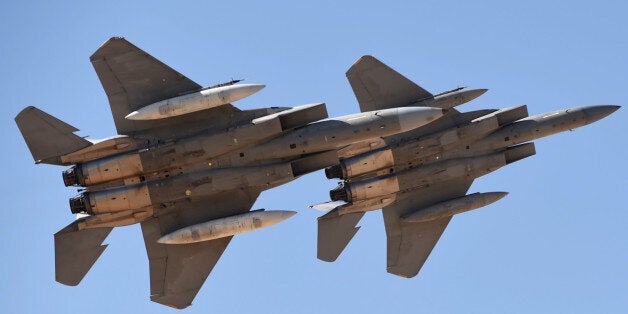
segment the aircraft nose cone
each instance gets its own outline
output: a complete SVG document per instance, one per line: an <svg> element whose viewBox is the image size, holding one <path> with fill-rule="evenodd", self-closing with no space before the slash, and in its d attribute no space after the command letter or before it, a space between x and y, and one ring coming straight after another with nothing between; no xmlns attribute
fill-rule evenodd
<svg viewBox="0 0 628 314"><path fill-rule="evenodd" d="M254 88L255 92L256 92L266 87L266 85L260 84L254 84L252 88Z"/></svg>
<svg viewBox="0 0 628 314"><path fill-rule="evenodd" d="M472 100L482 95L488 91L488 89L472 89L474 90L469 90L467 96L470 100Z"/></svg>
<svg viewBox="0 0 628 314"><path fill-rule="evenodd" d="M490 200L491 204L492 203L499 200L503 198L509 194L508 192L487 192L483 194Z"/></svg>
<svg viewBox="0 0 628 314"><path fill-rule="evenodd" d="M259 84L236 84L234 85L225 86L214 89L209 89L207 92L208 94L213 92L217 93L222 100L226 102L234 102L241 99L245 98L257 92L265 87L265 85Z"/></svg>
<svg viewBox="0 0 628 314"><path fill-rule="evenodd" d="M251 95L257 92L266 87L265 85L261 84L240 84L242 85L237 85L241 87L241 90L250 95Z"/></svg>
<svg viewBox="0 0 628 314"><path fill-rule="evenodd" d="M298 212L294 211L283 210L281 211L277 211L279 214L279 218L280 216L281 220L285 220L295 215Z"/></svg>
<svg viewBox="0 0 628 314"><path fill-rule="evenodd" d="M598 105L600 106L595 106L585 107L584 110L585 114L586 114L589 121L587 122L591 123L599 120L611 114L620 108L620 106L614 105Z"/></svg>
<svg viewBox="0 0 628 314"><path fill-rule="evenodd" d="M271 211L266 211L262 213L268 218L266 218L269 223L273 224L281 222L290 218L296 214L297 213L296 211L280 210L275 210Z"/></svg>
<svg viewBox="0 0 628 314"><path fill-rule="evenodd" d="M138 111L134 111L132 112L126 116L125 115L125 119L132 120L137 120L140 115Z"/></svg>

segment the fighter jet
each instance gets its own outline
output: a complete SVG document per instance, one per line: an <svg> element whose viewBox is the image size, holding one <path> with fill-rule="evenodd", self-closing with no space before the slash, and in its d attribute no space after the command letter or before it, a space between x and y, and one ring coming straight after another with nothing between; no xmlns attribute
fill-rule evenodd
<svg viewBox="0 0 628 314"><path fill-rule="evenodd" d="M289 218L294 211L249 211L261 192L288 182L305 174L337 163L337 149L354 143L408 131L440 118L445 111L441 108L422 107L384 108L329 120L324 102L290 108L280 106L242 111L231 104L262 89L263 85L243 84L233 81L204 88L122 38L111 38L92 55L90 60L108 97L118 135L95 141L75 135L76 128L34 107L27 107L14 118L36 163L73 166L61 173L66 186L82 187L83 192L69 200L71 212L81 216L54 235L56 281L68 285L78 285L106 248L102 243L114 227L140 223L150 266L150 297L153 301L176 308L188 307L234 235L266 227Z"/></svg>
<svg viewBox="0 0 628 314"><path fill-rule="evenodd" d="M408 132L352 144L339 150L339 163L324 170L328 179L337 178L343 179L338 187L329 192L332 202L312 206L328 213L318 218L318 259L330 262L335 261L359 229L356 225L367 211L382 209L387 239L387 271L392 274L408 278L416 276L454 215L488 205L504 197L507 192L495 192L466 194L473 181L504 166L536 154L533 140L589 124L603 118L617 110L619 106L605 105L573 108L528 117L526 105L496 110L482 110L461 112L453 108L484 94L485 89L470 90L458 89L437 95L433 95L372 56L363 56L350 68L346 74L362 111L380 110L385 108L426 105L450 110L445 116L434 122Z"/></svg>

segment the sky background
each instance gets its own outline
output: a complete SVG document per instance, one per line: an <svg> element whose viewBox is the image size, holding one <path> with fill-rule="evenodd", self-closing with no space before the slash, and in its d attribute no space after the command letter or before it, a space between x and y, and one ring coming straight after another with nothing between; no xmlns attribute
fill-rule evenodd
<svg viewBox="0 0 628 314"><path fill-rule="evenodd" d="M0 125L3 166L1 224L0 313L176 313L171 309L149 301L148 264L139 225L115 229L105 242L111 244L79 286L70 288L54 281L53 234L73 220L66 200L77 192L63 186L60 166L35 165L13 119L24 107L32 104L82 130L77 134L99 139L116 133L107 100L88 57L111 36L122 36L203 86L239 78L268 86L260 92L235 104L242 109L326 102L331 117L354 113L360 110L343 73L362 55L370 53L433 93L463 86L490 89L484 96L458 108L465 111L527 104L530 114L577 106L599 104L628 105L628 8L625 1L524 1L207 1L78 1L64 4L56 1L0 1L0 93L5 110ZM235 237L187 313L628 313L628 192L627 107L596 124L537 141L537 155L476 180L470 192L509 191L508 197L490 206L455 216L417 278L403 279L386 273L385 233L380 211L367 214L360 224L362 228L335 264L316 260L316 212L306 206L328 200L328 190L336 186L319 171L262 194L254 208L297 210L297 216L273 227Z"/></svg>

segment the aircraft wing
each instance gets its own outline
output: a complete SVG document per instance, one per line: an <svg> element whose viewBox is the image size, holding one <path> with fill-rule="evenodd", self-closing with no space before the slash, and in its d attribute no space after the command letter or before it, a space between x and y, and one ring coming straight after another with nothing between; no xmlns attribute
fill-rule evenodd
<svg viewBox="0 0 628 314"><path fill-rule="evenodd" d="M346 73L347 78L359 103L362 112L371 111L390 108L407 106L416 101L433 96L432 94L372 56L366 55L357 60Z"/></svg>
<svg viewBox="0 0 628 314"><path fill-rule="evenodd" d="M407 278L416 276L449 223L451 216L431 221L417 223L405 222L401 220L402 216L443 201L464 196L474 180L460 179L432 185L416 191L412 191L397 195L396 202L382 209L387 237L387 272Z"/></svg>
<svg viewBox="0 0 628 314"><path fill-rule="evenodd" d="M123 38L113 37L103 44L90 58L94 68L108 97L114 121L119 134L132 135L139 132L150 133L150 130L166 126L185 125L189 128L191 122L197 122L215 115L225 115L239 111L235 107L228 105L198 113L154 121L137 121L124 119L126 115L144 106L189 92L199 90L201 86L140 49Z"/></svg>
<svg viewBox="0 0 628 314"><path fill-rule="evenodd" d="M149 260L151 301L181 309L190 305L206 279L216 264L229 243L232 237L228 237L214 240L189 244L161 244L156 241L164 235L184 227L218 218L239 214L249 211L260 192L241 190L233 190L201 199L191 199L183 204L164 209L154 217L141 223L142 230Z"/></svg>

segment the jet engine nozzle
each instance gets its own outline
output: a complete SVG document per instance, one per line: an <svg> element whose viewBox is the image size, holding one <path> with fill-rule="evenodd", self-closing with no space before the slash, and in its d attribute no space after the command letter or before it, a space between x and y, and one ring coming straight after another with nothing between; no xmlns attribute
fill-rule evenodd
<svg viewBox="0 0 628 314"><path fill-rule="evenodd" d="M343 175L342 169L340 165L335 165L325 168L325 174L328 179L341 178L342 178L342 173Z"/></svg>
<svg viewBox="0 0 628 314"><path fill-rule="evenodd" d="M62 172L63 181L66 187L71 186L76 186L80 185L79 182L79 176L78 172L80 172L80 168L77 168L77 165L72 167Z"/></svg>
<svg viewBox="0 0 628 314"><path fill-rule="evenodd" d="M89 193L83 193L78 195L77 195L69 199L69 203L71 211L73 214L86 213L88 212L87 197L85 195Z"/></svg>
<svg viewBox="0 0 628 314"><path fill-rule="evenodd" d="M349 202L349 193L344 183L342 181L336 188L330 191L330 197L332 201L342 201Z"/></svg>

